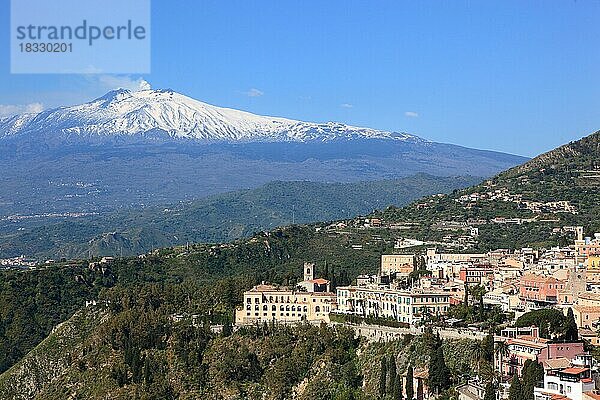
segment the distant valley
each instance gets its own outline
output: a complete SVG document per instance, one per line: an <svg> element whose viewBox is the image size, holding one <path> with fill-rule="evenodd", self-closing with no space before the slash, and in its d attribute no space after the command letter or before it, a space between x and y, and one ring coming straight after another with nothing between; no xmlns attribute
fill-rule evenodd
<svg viewBox="0 0 600 400"><path fill-rule="evenodd" d="M203 241L215 242L233 240L282 225L344 218L393 205L401 206L421 196L450 191L477 183L485 178L526 161L525 157L434 142L403 132L391 132L333 122L316 123L264 116L210 105L169 90L144 90L135 92L119 89L85 104L48 110L35 114L24 114L0 120L0 258L21 255L40 257L82 257L91 254L138 254L157 247Z"/></svg>
<svg viewBox="0 0 600 400"><path fill-rule="evenodd" d="M287 224L334 220L367 214L376 209L383 209L390 205L400 206L423 196L436 193L446 193L478 183L483 178L471 177L438 177L421 174L410 177L383 181L346 183L290 182L273 182L252 190L235 191L194 201L186 201L167 206L157 206L126 208L114 211L76 217L62 216L16 219L0 221L0 258L24 255L46 258L83 257L90 255L130 255L143 253L155 248L198 242L217 242L230 241Z"/></svg>

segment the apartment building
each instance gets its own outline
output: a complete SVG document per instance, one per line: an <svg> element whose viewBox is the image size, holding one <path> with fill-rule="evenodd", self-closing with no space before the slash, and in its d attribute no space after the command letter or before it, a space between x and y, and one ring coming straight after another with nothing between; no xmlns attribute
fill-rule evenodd
<svg viewBox="0 0 600 400"><path fill-rule="evenodd" d="M564 289L566 283L550 276L544 276L529 273L520 278L519 285L519 293L521 300L537 303L553 304L557 302L558 291Z"/></svg>
<svg viewBox="0 0 600 400"><path fill-rule="evenodd" d="M427 263L443 263L441 262L450 263L464 262L477 263L486 263L489 259L488 254L478 253L480 254L462 253L437 253L436 248L429 248L426 253L426 257Z"/></svg>
<svg viewBox="0 0 600 400"><path fill-rule="evenodd" d="M477 265L467 265L461 267L459 274L459 279L466 284L471 285L481 285L489 288L489 287L493 285L494 275L494 270L491 266Z"/></svg>

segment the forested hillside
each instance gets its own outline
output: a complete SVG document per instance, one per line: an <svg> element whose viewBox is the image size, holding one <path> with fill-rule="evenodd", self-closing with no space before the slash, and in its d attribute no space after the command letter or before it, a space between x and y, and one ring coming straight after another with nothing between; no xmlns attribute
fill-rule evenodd
<svg viewBox="0 0 600 400"><path fill-rule="evenodd" d="M461 376L482 363L491 363L486 359L476 359L474 355L490 353L487 343L467 340L442 342L430 333L417 337L407 336L400 340L384 344L369 344L354 338L354 332L348 328L305 325L289 327L265 324L260 326L243 328L233 333L227 325L221 333L210 330L211 318L187 319L176 322L170 317L174 311L188 310L200 298L185 290L183 285L141 284L132 289L113 288L102 293L101 299L109 304L86 307L60 326L43 342L14 366L0 376L0 396L4 399L54 399L58 398L115 399L258 399L373 399L390 398L401 389L401 377L411 368L431 367L433 354L442 354L446 382L460 382ZM222 307L228 294L219 292L210 297L211 307Z"/></svg>

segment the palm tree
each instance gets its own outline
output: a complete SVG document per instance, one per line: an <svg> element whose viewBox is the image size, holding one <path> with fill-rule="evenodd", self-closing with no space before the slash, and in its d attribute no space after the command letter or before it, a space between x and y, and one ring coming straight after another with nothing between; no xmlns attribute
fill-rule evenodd
<svg viewBox="0 0 600 400"><path fill-rule="evenodd" d="M472 351L471 359L472 361L475 365L478 376L479 375L481 367L481 365L484 359L484 350L478 342L477 342L475 346Z"/></svg>
<svg viewBox="0 0 600 400"><path fill-rule="evenodd" d="M495 355L499 357L500 363L500 378L501 380L504 376L503 371L503 357L507 355L508 355L509 351L508 345L507 345L506 341L502 340L502 341L497 342L495 348Z"/></svg>

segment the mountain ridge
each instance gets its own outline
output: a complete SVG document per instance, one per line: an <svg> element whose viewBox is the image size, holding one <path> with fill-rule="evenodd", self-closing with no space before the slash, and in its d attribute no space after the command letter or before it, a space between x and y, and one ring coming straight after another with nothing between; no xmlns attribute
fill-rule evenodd
<svg viewBox="0 0 600 400"><path fill-rule="evenodd" d="M78 105L51 109L35 114L23 114L0 120L0 139L49 131L55 135L88 137L133 136L161 136L165 139L178 140L189 140L204 143L224 142L229 143L272 142L297 142L347 140L358 138L428 142L414 135L353 126L337 122L313 123L279 117L263 116L244 111L214 106L191 98L168 89L132 91L124 89L117 89L89 102Z"/></svg>

